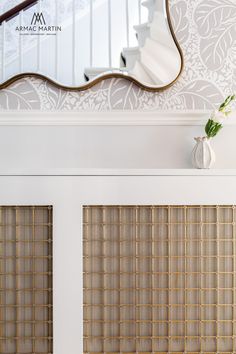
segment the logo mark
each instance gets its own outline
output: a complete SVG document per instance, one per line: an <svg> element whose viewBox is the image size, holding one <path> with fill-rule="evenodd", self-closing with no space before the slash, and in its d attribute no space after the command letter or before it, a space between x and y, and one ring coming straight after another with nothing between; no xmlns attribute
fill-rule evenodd
<svg viewBox="0 0 236 354"><path fill-rule="evenodd" d="M31 25L36 25L37 23L41 25L46 25L46 23L45 19L43 15L43 13L34 13L33 17L32 18Z"/></svg>

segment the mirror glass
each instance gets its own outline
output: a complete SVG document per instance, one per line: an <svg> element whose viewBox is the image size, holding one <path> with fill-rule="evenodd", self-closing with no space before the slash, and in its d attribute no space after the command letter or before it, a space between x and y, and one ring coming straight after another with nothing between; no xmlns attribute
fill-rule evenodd
<svg viewBox="0 0 236 354"><path fill-rule="evenodd" d="M35 73L46 77L61 86L82 89L92 85L105 76L123 76L137 82L140 86L156 90L166 87L173 83L181 73L183 62L182 54L173 32L169 15L168 0L45 0L35 1L31 0L19 1L0 0L0 83L2 87L16 79L16 75L28 73Z"/></svg>

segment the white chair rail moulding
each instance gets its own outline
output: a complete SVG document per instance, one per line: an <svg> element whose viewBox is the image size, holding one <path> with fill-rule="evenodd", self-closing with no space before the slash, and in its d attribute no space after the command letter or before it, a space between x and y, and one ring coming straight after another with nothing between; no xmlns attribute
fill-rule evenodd
<svg viewBox="0 0 236 354"><path fill-rule="evenodd" d="M103 111L99 112L93 111L41 111L40 110L12 111L0 110L0 125L26 125L47 125L84 126L148 126L197 126L205 125L207 120L211 116L211 111L204 110L169 111L124 111L120 110L116 111ZM229 118L225 120L224 125L236 125L236 110Z"/></svg>

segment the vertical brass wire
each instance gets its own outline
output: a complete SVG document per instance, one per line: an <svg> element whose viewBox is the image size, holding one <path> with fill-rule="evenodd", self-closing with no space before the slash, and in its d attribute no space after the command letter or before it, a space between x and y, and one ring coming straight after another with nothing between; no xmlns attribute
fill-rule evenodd
<svg viewBox="0 0 236 354"><path fill-rule="evenodd" d="M105 266L106 258L105 260L106 255L105 238L105 231L106 213L106 209L104 206L102 209L102 274L102 285L103 289L104 289L106 285L105 279L106 269L105 271ZM103 315L103 319L102 338L103 336L102 345L102 349L105 354L106 348L106 309L104 305L106 304L106 295L104 290L103 292L102 300L103 304L103 309L102 311Z"/></svg>
<svg viewBox="0 0 236 354"><path fill-rule="evenodd" d="M35 290L36 286L35 281L35 253L36 249L35 248L35 209L36 208L32 207L32 232L33 250L33 255L34 255L32 263L32 270L33 274L32 278L33 286L33 329L32 327L33 333L32 331L33 339L32 345L33 349L33 354L36 354L35 341L35 334L36 336L35 330L36 312L35 303L36 305L35 296Z"/></svg>
<svg viewBox="0 0 236 354"><path fill-rule="evenodd" d="M2 278L2 285L1 289L6 289L7 285L6 264L6 259L3 259L3 267L2 272L3 270L4 275ZM6 255L6 250L7 246L6 242L7 240L6 231L4 227L2 227L2 238L3 240L2 253L3 251L2 255ZM4 291L2 296L4 308L1 308L1 312L5 313L4 314L4 321L7 321L7 314L6 301L7 297L6 292L5 293ZM3 225L6 219L6 212L1 207L2 219L1 217L2 223ZM6 336L6 328L3 327L5 326L0 326L2 329L2 336L3 338L5 334ZM4 342L2 339L1 341L2 345L2 349L4 349ZM5 347L6 349L6 344L7 342L5 341Z"/></svg>
<svg viewBox="0 0 236 354"><path fill-rule="evenodd" d="M89 214L90 208L86 207L84 208L83 209L83 239L86 240L89 238L89 233L90 229L88 225L89 219ZM85 328L87 325L85 321L85 319L89 319L89 321L91 321L93 317L93 307L91 307L88 311L83 305L83 311L84 327L84 332L85 332ZM88 296L91 304L92 302L92 290L90 291L89 295L87 295L86 287L87 289L87 282L84 275L83 280L83 303L84 306L85 301L84 299ZM85 246L84 244L82 245L83 249L83 271L87 270L87 249L85 252ZM87 340L84 335L83 342L83 350L84 352L88 352L88 340ZM89 329L90 328L86 329L86 331L89 331Z"/></svg>
<svg viewBox="0 0 236 354"><path fill-rule="evenodd" d="M16 307L15 311L16 325L15 324L16 332L16 353L19 353L19 340L20 336L19 332L18 315L19 308L20 302L19 295L19 291L16 291L20 288L19 279L19 275L18 277L19 272L18 268L19 250L19 223L20 225L19 218L19 211L17 207L15 209L15 221L16 225L15 234L15 295L16 303L15 301Z"/></svg>
<svg viewBox="0 0 236 354"><path fill-rule="evenodd" d="M3 230L1 226L0 229L0 255L5 254L4 247L5 249L5 240L3 234ZM0 259L0 272L4 274L6 273L5 268L5 262L2 260L1 262L1 256ZM4 312L6 312L1 307L0 310L0 318L2 318L2 320L6 320L6 316ZM0 293L0 304L2 300L2 302L5 306L6 303L5 298L5 294L1 292ZM2 276L0 282L0 290L3 289L4 289L4 284L5 276ZM0 224L4 223L3 222L2 208L0 206ZM2 338L4 335L3 330L3 326L0 325L0 337ZM3 340L0 340L0 353L3 353Z"/></svg>
<svg viewBox="0 0 236 354"><path fill-rule="evenodd" d="M119 249L119 272L121 275L121 249L122 231L122 209L119 205L119 219L118 217L119 225L119 247L118 245ZM121 320L121 313L122 309L121 304L121 293L122 289L121 285L121 277L119 277L119 294L118 298L119 304L119 336L121 337L121 325L122 327ZM121 339L119 341L119 351L121 354Z"/></svg>
<svg viewBox="0 0 236 354"><path fill-rule="evenodd" d="M233 351L235 354L236 350L236 327L236 313L235 309L236 303L236 283L235 279L236 275L236 269L235 265L236 257L236 252L235 241L236 235L235 230L236 230L235 226L236 220L235 215L236 209L234 205L232 208L233 218L232 222L233 222L232 242L233 250L233 257L232 261L233 273L233 314L232 318L233 322Z"/></svg>
<svg viewBox="0 0 236 354"><path fill-rule="evenodd" d="M188 328L187 315L187 307L186 305L188 301L187 284L187 257L186 259L187 253L187 240L188 242L187 235L187 208L188 207L184 206L184 257L185 255L184 262L184 272L185 270L184 277L184 352L187 352L187 332Z"/></svg>
<svg viewBox="0 0 236 354"><path fill-rule="evenodd" d="M219 337L218 339L219 333L219 273L220 269L219 258L219 216L219 206L217 206L216 209L216 258L216 283L216 329L215 327L216 333L216 352L219 353Z"/></svg>
<svg viewBox="0 0 236 354"><path fill-rule="evenodd" d="M172 352L171 351L171 209L169 205L168 207L168 250L168 310L167 308L168 316L168 353Z"/></svg>
<svg viewBox="0 0 236 354"><path fill-rule="evenodd" d="M152 335L151 342L151 349L153 353L154 351L154 312L153 314L154 308L154 293L153 295L154 289L154 283L153 276L154 278L153 272L154 274L154 264L153 266L154 260L154 241L155 243L154 234L155 216L154 209L155 211L154 207L151 207L151 261L151 301L152 307L151 311L152 315L152 325L151 323L152 330L151 337Z"/></svg>
<svg viewBox="0 0 236 354"><path fill-rule="evenodd" d="M46 332L45 333L46 323L43 323L42 325L43 331L44 336ZM50 309L48 306L47 315L48 320L50 316ZM47 344L47 349L49 350L50 341L48 339ZM44 263L43 261L42 267L42 271L44 274L45 270L44 267ZM43 239L44 240L45 240L44 233L44 227L42 231ZM45 281L43 277L43 287L45 290ZM45 294L43 294L43 301L45 301ZM44 213L43 215L43 225L44 223ZM48 250L50 246L50 245L48 242ZM49 283L48 286L49 288ZM36 221L35 222L36 224Z"/></svg>
<svg viewBox="0 0 236 354"><path fill-rule="evenodd" d="M6 257L3 261L4 267L3 266L4 277L3 288L1 289L6 289L7 287L7 277L6 272L7 274ZM7 248L7 238L6 229L4 228L2 228L2 233L4 233L4 236L3 241L4 239L3 256L7 255L6 254ZM4 321L6 321L8 320L6 303L7 299L7 295L5 290L3 298L4 302L3 303L5 308L4 309ZM4 216L4 218L2 218L2 222L3 224L6 223L6 209L1 208L1 210ZM2 336L7 335L6 330L6 326L1 326L2 328ZM5 344L5 349L9 349L7 347L7 340L5 340ZM14 345L15 347L15 340L13 340ZM2 340L0 341L3 343L4 343L4 341ZM4 347L4 346L2 343L3 349ZM3 311L3 309L0 310ZM3 211L4 209L4 213Z"/></svg>
<svg viewBox="0 0 236 354"><path fill-rule="evenodd" d="M203 208L204 207L200 206L200 320L199 322L200 326L199 330L200 338L199 337L200 343L200 353L203 353L203 347L202 343L203 333L203 288L202 284L203 284L202 280L203 276L202 276L204 268L203 257L202 258L203 254ZM199 308L198 311L199 313Z"/></svg>
<svg viewBox="0 0 236 354"><path fill-rule="evenodd" d="M47 228L47 237L49 241L50 239L51 245L49 242L50 248L48 245L48 256L49 254L53 255L53 236L52 227L49 227L49 225L53 225L53 224L52 206L48 206L48 222L49 224ZM49 320L47 328L47 333L52 337L49 342L48 345L48 350L49 354L53 354L53 332L53 327L52 322L53 312L52 308L48 308L48 320ZM49 277L49 287L51 288L51 292L48 292L47 297L47 302L51 301L52 303L51 305L53 306L52 291L54 285L53 281L53 277L51 274L51 280ZM47 263L47 270L49 270L53 273L53 266L52 261L48 259L46 265Z"/></svg>
<svg viewBox="0 0 236 354"><path fill-rule="evenodd" d="M83 352L86 352L87 350L86 344L84 336L85 336L85 331L88 329L85 329L85 319L87 320L88 318L85 309L84 302L85 296L88 294L85 294L86 290L85 276L83 276ZM87 225L87 220L85 216L85 215L87 212L87 208L83 208L82 216L83 218L83 226L82 230L83 234L82 237L84 241L87 238L87 227L84 225ZM83 272L87 271L86 256L84 256L88 253L84 250L85 246L84 242L83 242L82 246L83 252Z"/></svg>
<svg viewBox="0 0 236 354"><path fill-rule="evenodd" d="M139 290L137 290L138 286L137 278L138 264L138 257L137 259L138 253L138 242L137 244L138 238L138 211L139 211L138 207L135 207L135 290L135 324L136 344L136 352L138 352L139 342L139 321L138 323L139 317L139 307L136 305L138 305L139 297Z"/></svg>

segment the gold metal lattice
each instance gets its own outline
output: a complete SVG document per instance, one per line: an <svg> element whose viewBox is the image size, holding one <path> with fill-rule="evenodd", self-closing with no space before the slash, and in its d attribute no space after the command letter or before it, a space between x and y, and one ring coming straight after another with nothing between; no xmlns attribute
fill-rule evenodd
<svg viewBox="0 0 236 354"><path fill-rule="evenodd" d="M0 354L51 354L52 352L52 207L24 206L2 206L0 209Z"/></svg>
<svg viewBox="0 0 236 354"><path fill-rule="evenodd" d="M83 254L84 272L84 353L113 353L140 354L157 353L236 353L235 280L235 234L236 206L85 206L83 216L84 250Z"/></svg>

